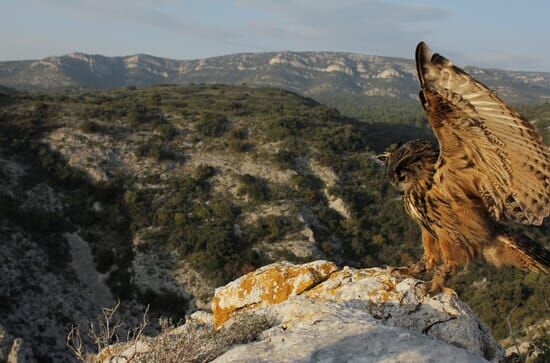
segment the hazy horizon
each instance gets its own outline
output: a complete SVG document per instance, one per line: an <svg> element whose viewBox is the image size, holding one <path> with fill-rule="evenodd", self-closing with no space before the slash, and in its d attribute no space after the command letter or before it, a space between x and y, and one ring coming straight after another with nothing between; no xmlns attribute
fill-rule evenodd
<svg viewBox="0 0 550 363"><path fill-rule="evenodd" d="M346 52L412 59L414 48L420 39L426 41L434 51L442 53L459 65L527 71L550 71L550 47L545 47L550 27L545 18L550 11L550 3L538 0L527 3L509 4L492 0L482 2L469 0L458 2L430 0L422 1L345 0L337 2L325 0L288 0L276 1L238 0L206 0L199 3L185 0L76 0L8 0L0 6L0 61L39 59L77 52L110 56L142 54L181 60L200 59L231 54L286 51L313 51Z"/></svg>

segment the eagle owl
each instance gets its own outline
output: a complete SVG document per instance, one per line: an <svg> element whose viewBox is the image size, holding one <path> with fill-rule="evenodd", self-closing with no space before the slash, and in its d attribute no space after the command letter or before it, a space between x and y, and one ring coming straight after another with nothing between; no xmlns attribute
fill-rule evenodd
<svg viewBox="0 0 550 363"><path fill-rule="evenodd" d="M499 222L507 220L539 226L550 213L550 152L533 126L486 87L439 54L431 55L428 46L422 42L416 48L416 65L421 87L420 100L439 144L439 152L429 141L413 140L391 152L377 156L385 165L390 182L401 192L407 213L420 225L424 255L420 261L399 271L413 275L435 269L434 277L426 286L432 293L443 288L446 278L461 266L474 259L482 259L499 267L507 265L546 273L550 273L550 252L527 237L513 232Z"/></svg>

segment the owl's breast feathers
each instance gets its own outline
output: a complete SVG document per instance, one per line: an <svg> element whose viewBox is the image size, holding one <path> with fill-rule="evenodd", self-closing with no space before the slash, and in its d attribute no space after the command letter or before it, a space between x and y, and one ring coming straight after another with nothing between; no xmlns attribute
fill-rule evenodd
<svg viewBox="0 0 550 363"><path fill-rule="evenodd" d="M426 191L418 190L412 190L404 193L403 197L405 209L408 214L425 228L434 236L435 233L432 227L433 220L429 216L427 208L426 195Z"/></svg>

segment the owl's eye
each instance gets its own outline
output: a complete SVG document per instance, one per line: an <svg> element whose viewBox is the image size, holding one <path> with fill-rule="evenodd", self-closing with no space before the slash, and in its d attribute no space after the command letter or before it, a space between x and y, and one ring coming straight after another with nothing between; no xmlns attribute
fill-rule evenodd
<svg viewBox="0 0 550 363"><path fill-rule="evenodd" d="M404 181L406 177L405 174L406 173L400 173L398 178L400 182L401 181Z"/></svg>

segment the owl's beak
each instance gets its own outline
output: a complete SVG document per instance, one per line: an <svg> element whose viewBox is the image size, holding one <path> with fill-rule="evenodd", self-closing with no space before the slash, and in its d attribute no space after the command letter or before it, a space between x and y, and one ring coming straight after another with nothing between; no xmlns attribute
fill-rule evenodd
<svg viewBox="0 0 550 363"><path fill-rule="evenodd" d="M390 152L385 152L376 156L375 155L375 160L382 165L386 166L388 161L391 154Z"/></svg>

